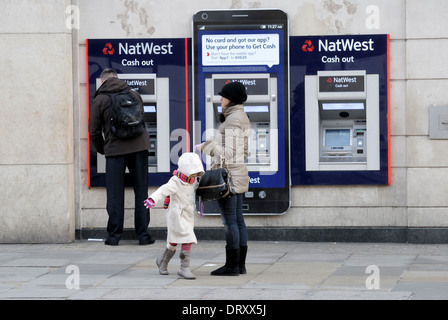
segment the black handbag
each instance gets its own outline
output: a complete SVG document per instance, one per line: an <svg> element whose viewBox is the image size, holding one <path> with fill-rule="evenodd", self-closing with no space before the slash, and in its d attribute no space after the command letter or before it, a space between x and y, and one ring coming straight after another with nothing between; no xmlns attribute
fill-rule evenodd
<svg viewBox="0 0 448 320"><path fill-rule="evenodd" d="M229 171L224 167L225 161L225 153L224 142L223 145L221 160L221 168L216 169L214 170L206 171L200 180L199 185L196 191L196 195L200 197L202 201L212 201L221 199L229 195L233 195L233 183L231 175Z"/></svg>
<svg viewBox="0 0 448 320"><path fill-rule="evenodd" d="M206 171L200 180L196 193L202 200L207 201L212 201L221 199L227 196L232 193L232 181L230 173L226 168L220 168L214 170Z"/></svg>

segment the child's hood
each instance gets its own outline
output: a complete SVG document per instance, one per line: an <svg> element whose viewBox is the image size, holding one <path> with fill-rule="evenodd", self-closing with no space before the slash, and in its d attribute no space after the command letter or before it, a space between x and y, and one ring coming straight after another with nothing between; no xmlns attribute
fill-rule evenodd
<svg viewBox="0 0 448 320"><path fill-rule="evenodd" d="M198 173L200 175L204 174L204 171L202 163L197 153L185 153L183 154L182 154L178 161L178 170L182 173L187 176L189 176L192 174Z"/></svg>

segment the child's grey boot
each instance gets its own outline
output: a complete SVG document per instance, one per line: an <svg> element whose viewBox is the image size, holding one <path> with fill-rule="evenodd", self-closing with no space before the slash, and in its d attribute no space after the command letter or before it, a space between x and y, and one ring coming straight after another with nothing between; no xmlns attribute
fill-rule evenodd
<svg viewBox="0 0 448 320"><path fill-rule="evenodd" d="M175 251L170 250L166 248L165 249L161 257L156 260L156 263L159 268L159 273L162 275L168 275L169 273L167 268L169 262L174 255Z"/></svg>
<svg viewBox="0 0 448 320"><path fill-rule="evenodd" d="M181 251L179 256L181 260L181 266L178 272L178 275L183 278L188 279L196 279L196 276L191 272L190 267L190 251Z"/></svg>

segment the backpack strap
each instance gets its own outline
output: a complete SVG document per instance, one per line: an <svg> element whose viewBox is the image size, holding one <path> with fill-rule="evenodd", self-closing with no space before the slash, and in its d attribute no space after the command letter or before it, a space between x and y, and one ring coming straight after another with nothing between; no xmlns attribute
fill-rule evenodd
<svg viewBox="0 0 448 320"><path fill-rule="evenodd" d="M105 95L110 96L112 99L112 96L116 96L118 94L126 94L130 92L131 88L131 87L128 86L128 87L122 90L123 91L115 92L99 92L98 95L102 94Z"/></svg>

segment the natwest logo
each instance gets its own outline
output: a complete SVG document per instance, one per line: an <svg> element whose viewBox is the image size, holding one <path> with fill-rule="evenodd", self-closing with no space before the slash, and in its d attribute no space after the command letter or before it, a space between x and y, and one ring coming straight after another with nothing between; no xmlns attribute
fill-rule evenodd
<svg viewBox="0 0 448 320"><path fill-rule="evenodd" d="M158 55L173 54L173 46L170 41L167 44L159 45L152 42L142 42L134 44L130 44L126 42L127 43L119 43L119 54L134 55L149 55L153 54Z"/></svg>
<svg viewBox="0 0 448 320"><path fill-rule="evenodd" d="M310 52L314 51L314 46L311 41L312 40L306 40L303 45L302 47L302 51L305 52Z"/></svg>
<svg viewBox="0 0 448 320"><path fill-rule="evenodd" d="M357 82L357 78L356 76L352 77L342 76L340 77L333 77L333 81L336 83L355 83Z"/></svg>
<svg viewBox="0 0 448 320"><path fill-rule="evenodd" d="M318 45L318 50L321 51L341 52L342 51L374 51L374 41L371 39L364 41L356 41L353 39L338 39L335 41L330 41L327 39L323 40L319 40Z"/></svg>
<svg viewBox="0 0 448 320"><path fill-rule="evenodd" d="M113 55L115 53L115 49L113 47L111 43L106 43L105 47L103 48L102 53L105 55Z"/></svg>

